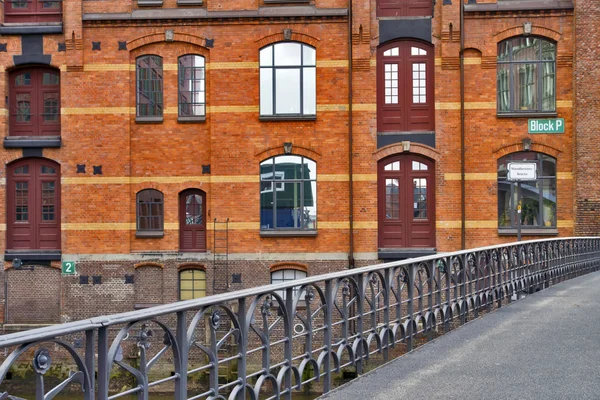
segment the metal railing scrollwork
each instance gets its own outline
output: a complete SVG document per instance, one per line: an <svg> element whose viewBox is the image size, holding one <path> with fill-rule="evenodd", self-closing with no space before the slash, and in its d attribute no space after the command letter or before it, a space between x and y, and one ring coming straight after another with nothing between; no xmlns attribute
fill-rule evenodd
<svg viewBox="0 0 600 400"><path fill-rule="evenodd" d="M474 249L364 267L278 284L264 286L146 309L0 336L0 347L7 355L0 367L0 400L18 398L24 394L8 393L6 379L11 371L26 363L34 370L36 399L50 399L60 393L68 393L71 399L116 399L130 394L145 400L155 391L170 392L175 399L257 399L265 394L274 398L291 398L293 393L319 383L319 391L327 392L332 389L335 374L348 367L362 374L370 359L385 361L492 309L565 280L600 269L600 238L567 238L523 242ZM71 370L48 385L47 375L57 359Z"/></svg>

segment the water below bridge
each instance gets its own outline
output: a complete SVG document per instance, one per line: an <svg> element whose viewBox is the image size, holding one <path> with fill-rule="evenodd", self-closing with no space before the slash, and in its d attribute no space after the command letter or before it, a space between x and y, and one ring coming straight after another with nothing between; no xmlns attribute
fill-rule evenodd
<svg viewBox="0 0 600 400"><path fill-rule="evenodd" d="M524 399L600 399L600 272L594 272L559 284L492 312L368 373L320 398L326 400L367 399L379 400L400 399Z"/></svg>

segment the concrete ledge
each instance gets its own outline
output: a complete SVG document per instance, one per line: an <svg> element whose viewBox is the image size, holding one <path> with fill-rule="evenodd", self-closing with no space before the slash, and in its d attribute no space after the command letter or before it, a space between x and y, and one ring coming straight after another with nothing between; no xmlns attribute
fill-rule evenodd
<svg viewBox="0 0 600 400"><path fill-rule="evenodd" d="M571 10L575 8L572 0L537 0L529 1L525 0L505 1L498 0L498 3L478 4L469 4L464 6L465 12L477 12L510 11L537 10L553 10L555 9L560 10L564 9Z"/></svg>

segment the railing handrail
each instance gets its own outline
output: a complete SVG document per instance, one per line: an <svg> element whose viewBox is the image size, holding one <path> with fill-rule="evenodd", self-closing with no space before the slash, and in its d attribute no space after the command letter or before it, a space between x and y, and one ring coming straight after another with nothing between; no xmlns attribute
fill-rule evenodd
<svg viewBox="0 0 600 400"><path fill-rule="evenodd" d="M261 295L294 287L313 284L324 281L353 276L368 273L386 268L415 264L451 257L457 257L468 254L515 246L515 243L509 243L433 255L373 265L303 278L286 283L270 284L202 298L177 302L153 307L145 309L110 315L104 315L82 320L67 323L8 334L0 335L0 348L25 343L35 338L35 340L46 339L107 326L126 323L142 319L152 319L166 314L200 308L233 301L244 297ZM600 239L596 237L567 237L524 241L517 243L523 246L536 243L589 239Z"/></svg>

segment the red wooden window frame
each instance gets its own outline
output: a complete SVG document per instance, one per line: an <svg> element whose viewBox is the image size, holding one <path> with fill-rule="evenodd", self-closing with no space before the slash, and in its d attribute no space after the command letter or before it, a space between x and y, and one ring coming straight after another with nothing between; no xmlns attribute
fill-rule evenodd
<svg viewBox="0 0 600 400"><path fill-rule="evenodd" d="M432 16L433 12L433 4L432 0L377 0L377 16L381 17L424 16Z"/></svg>
<svg viewBox="0 0 600 400"><path fill-rule="evenodd" d="M193 252L202 252L206 251L206 196L204 192L198 189L189 189L180 193L179 197L180 237L180 251ZM188 204L186 202L188 196L196 196L200 196L201 200L200 209L200 214L195 214L191 216L187 213ZM192 223L185 223L187 222L194 222ZM191 217L192 221L189 220Z"/></svg>
<svg viewBox="0 0 600 400"><path fill-rule="evenodd" d="M17 161L7 166L7 249L39 249L56 250L60 249L60 165L52 161L44 159L31 158Z"/></svg>
<svg viewBox="0 0 600 400"><path fill-rule="evenodd" d="M4 3L4 8L5 18L4 22L9 23L21 23L44 22L62 22L62 0L6 0Z"/></svg>
<svg viewBox="0 0 600 400"><path fill-rule="evenodd" d="M377 55L377 88L378 132L434 131L435 127L434 49L431 44L419 41L409 40L402 40L389 43L379 48ZM415 103L413 99L413 91L415 83L413 76L414 65L425 66L425 102ZM398 98L396 104L386 104L386 71L386 65L397 67L397 94ZM427 54L413 54L412 48L417 48ZM397 48L393 56L383 55L387 50L392 51Z"/></svg>
<svg viewBox="0 0 600 400"><path fill-rule="evenodd" d="M60 72L56 69L40 67L18 69L9 73L9 136L59 136L61 128L60 119ZM29 106L21 106L21 102L25 101L27 95L29 99ZM48 83L44 84L44 77L48 78ZM28 109L28 113L22 112Z"/></svg>

